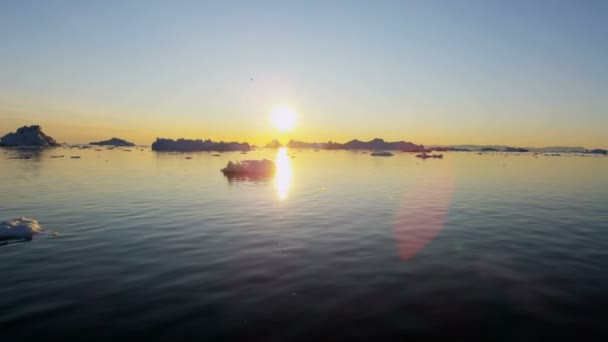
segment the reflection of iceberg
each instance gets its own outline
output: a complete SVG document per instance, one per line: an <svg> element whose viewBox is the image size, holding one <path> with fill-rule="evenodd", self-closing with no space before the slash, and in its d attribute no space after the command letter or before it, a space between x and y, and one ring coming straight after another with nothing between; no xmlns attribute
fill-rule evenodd
<svg viewBox="0 0 608 342"><path fill-rule="evenodd" d="M277 171L275 177L275 185L277 189L278 195L280 200L283 200L287 198L288 191L291 185L293 172L292 171L291 162L286 148L282 148L278 151L276 159Z"/></svg>
<svg viewBox="0 0 608 342"><path fill-rule="evenodd" d="M43 230L37 221L23 217L9 221L0 223L0 240L15 239L31 239L34 235L39 233L43 231Z"/></svg>
<svg viewBox="0 0 608 342"><path fill-rule="evenodd" d="M233 162L231 160L226 167L221 170L226 176L231 177L231 176L238 177L257 177L270 176L275 173L276 168L275 163L269 160L266 159L262 160L249 160Z"/></svg>

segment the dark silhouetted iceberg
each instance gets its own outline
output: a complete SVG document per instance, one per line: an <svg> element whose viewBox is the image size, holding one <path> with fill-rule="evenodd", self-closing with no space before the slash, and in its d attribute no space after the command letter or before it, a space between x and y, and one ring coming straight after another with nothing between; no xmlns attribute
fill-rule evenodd
<svg viewBox="0 0 608 342"><path fill-rule="evenodd" d="M157 140L152 145L152 150L157 151L247 151L251 148L248 143L229 142L214 142L210 140L204 140L177 139L179 140L157 138Z"/></svg>
<svg viewBox="0 0 608 342"><path fill-rule="evenodd" d="M43 133L40 126L36 125L26 126L19 128L16 132L7 134L0 139L0 146L21 146L44 147L48 147L59 146L59 144L52 138Z"/></svg>
<svg viewBox="0 0 608 342"><path fill-rule="evenodd" d="M409 152L424 152L425 150L424 145L417 145L410 142L401 141L393 142L386 142L382 139L378 138L373 139L373 140L366 142L355 140L350 141L343 145L343 148L348 150L353 149L381 150L397 150Z"/></svg>
<svg viewBox="0 0 608 342"><path fill-rule="evenodd" d="M591 154L601 154L606 155L608 152L607 150L601 149L593 149L591 150L585 150L584 153Z"/></svg>
<svg viewBox="0 0 608 342"><path fill-rule="evenodd" d="M530 151L528 149L520 148L506 147L504 150L504 152L514 152L525 153Z"/></svg>
<svg viewBox="0 0 608 342"><path fill-rule="evenodd" d="M104 146L114 146L131 147L135 146L135 144L119 138L114 137L108 140L96 142L92 142L88 143L91 145Z"/></svg>
<svg viewBox="0 0 608 342"><path fill-rule="evenodd" d="M390 157L394 155L393 153L385 151L379 151L371 153L371 157L372 156Z"/></svg>
<svg viewBox="0 0 608 342"><path fill-rule="evenodd" d="M326 143L310 143L292 140L288 143L287 147L292 148L305 148L337 150L339 149L350 150L390 150L394 151L396 150L408 152L422 152L426 151L423 145L417 145L410 142L401 141L391 142L387 142L379 138L377 138L366 142L355 139L343 144L330 141Z"/></svg>

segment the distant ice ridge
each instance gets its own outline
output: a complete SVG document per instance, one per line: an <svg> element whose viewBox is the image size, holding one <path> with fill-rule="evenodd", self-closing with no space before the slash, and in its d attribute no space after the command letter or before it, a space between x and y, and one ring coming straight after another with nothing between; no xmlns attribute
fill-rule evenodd
<svg viewBox="0 0 608 342"><path fill-rule="evenodd" d="M199 140L181 139L175 140L158 138L152 145L152 150L157 151L247 151L251 149L248 143L229 142L216 142L209 140Z"/></svg>
<svg viewBox="0 0 608 342"><path fill-rule="evenodd" d="M233 162L232 161L228 162L227 166L220 170L227 176L243 176L247 177L264 176L271 176L276 171L276 166L274 162L270 160L265 159L261 160L249 160Z"/></svg>
<svg viewBox="0 0 608 342"><path fill-rule="evenodd" d="M31 239L34 235L44 231L37 220L21 217L8 221L0 223L0 239Z"/></svg>
<svg viewBox="0 0 608 342"><path fill-rule="evenodd" d="M373 156L390 157L394 155L393 153L385 151L377 151L372 153L371 152L371 156Z"/></svg>

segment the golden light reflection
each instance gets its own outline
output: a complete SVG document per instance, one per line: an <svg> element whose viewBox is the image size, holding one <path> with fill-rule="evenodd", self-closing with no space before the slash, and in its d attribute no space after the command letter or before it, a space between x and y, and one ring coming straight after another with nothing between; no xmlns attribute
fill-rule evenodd
<svg viewBox="0 0 608 342"><path fill-rule="evenodd" d="M284 200L287 198L288 192L292 182L293 172L291 165L290 157L288 154L288 149L284 147L278 150L276 158L276 164L275 185L277 189L279 199Z"/></svg>

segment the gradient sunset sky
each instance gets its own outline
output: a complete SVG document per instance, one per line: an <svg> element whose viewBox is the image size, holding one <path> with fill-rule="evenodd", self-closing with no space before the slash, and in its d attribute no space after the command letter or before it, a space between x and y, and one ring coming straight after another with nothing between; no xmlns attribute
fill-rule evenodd
<svg viewBox="0 0 608 342"><path fill-rule="evenodd" d="M44 1L6 0L0 3L0 135L26 124L41 124L46 133L63 142L82 143L116 136L142 144L149 144L157 137L207 138L265 143L274 138L316 141L382 138L389 140L405 140L426 144L502 144L520 146L582 145L591 148L608 146L608 1L370 1ZM298 126L290 133L277 133L268 122L271 110L279 104L289 106L298 113Z"/></svg>

